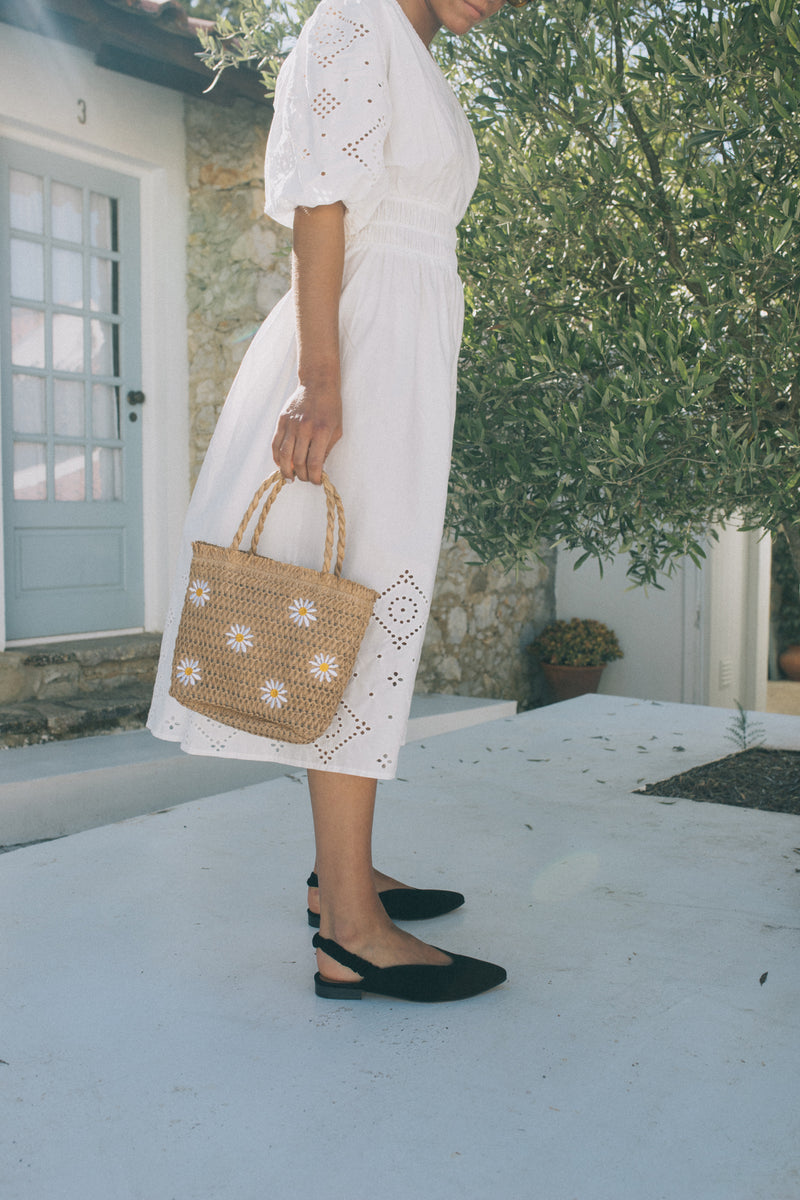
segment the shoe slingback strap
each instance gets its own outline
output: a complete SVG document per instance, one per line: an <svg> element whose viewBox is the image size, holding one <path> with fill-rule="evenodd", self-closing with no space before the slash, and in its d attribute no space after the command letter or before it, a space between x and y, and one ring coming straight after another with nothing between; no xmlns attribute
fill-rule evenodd
<svg viewBox="0 0 800 1200"><path fill-rule="evenodd" d="M316 873L312 871L307 881L307 887L312 888L319 888L319 882L318 877Z"/></svg>
<svg viewBox="0 0 800 1200"><path fill-rule="evenodd" d="M312 946L321 950L336 962L360 975L364 976L375 969L374 965L347 950L334 941L316 933L312 940Z"/></svg>

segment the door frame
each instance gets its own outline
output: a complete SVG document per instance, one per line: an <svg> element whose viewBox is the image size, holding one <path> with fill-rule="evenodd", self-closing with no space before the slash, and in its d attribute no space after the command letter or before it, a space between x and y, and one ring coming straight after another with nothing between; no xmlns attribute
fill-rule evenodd
<svg viewBox="0 0 800 1200"><path fill-rule="evenodd" d="M76 187L84 193L113 194L120 203L117 218L119 230L118 253L108 256L121 263L118 316L121 333L117 372L118 436L123 453L122 508L113 501L82 500L77 506L65 502L55 508L33 506L22 505L22 523L14 526L24 531L63 529L66 534L76 526L113 536L115 530L125 529L117 548L123 553L122 577L112 590L121 602L123 614L136 629L144 629L144 604L142 570L143 546L142 513L143 508L142 435L139 411L132 414L125 395L141 389L141 343L139 325L142 309L141 298L139 180L128 173L95 166L70 156L49 152L12 139L0 138L4 171L20 171ZM100 632L107 634L120 632L108 619L115 607L102 592L78 590L89 611L96 605L98 617L103 609L107 610ZM91 636L98 631L85 632L23 634L7 641L13 646ZM5 288L0 307L5 322L10 321L13 302ZM84 324L91 305L86 295L79 311ZM15 369L11 362L7 363L6 380L10 387ZM83 363L84 378L92 382L95 377L87 363ZM82 257L88 252L88 243L80 242ZM49 377L56 379L59 374L51 365ZM45 294L46 312L53 300ZM84 214L84 238L88 228ZM14 502L8 493L3 500ZM32 598L35 609L41 604ZM2 523L6 530L5 510ZM6 195L0 201L5 208Z"/></svg>
<svg viewBox="0 0 800 1200"><path fill-rule="evenodd" d="M139 181L141 294L140 312L142 389L147 397L142 432L144 631L161 630L168 603L172 569L190 489L186 261L187 212L185 181L185 143L182 123L173 135L168 165L149 162L59 137L0 113L0 136L80 163L132 176ZM5 594L2 497L0 489L0 650L6 647ZM102 631L55 641L78 640L115 632ZM140 632L139 627L117 632Z"/></svg>

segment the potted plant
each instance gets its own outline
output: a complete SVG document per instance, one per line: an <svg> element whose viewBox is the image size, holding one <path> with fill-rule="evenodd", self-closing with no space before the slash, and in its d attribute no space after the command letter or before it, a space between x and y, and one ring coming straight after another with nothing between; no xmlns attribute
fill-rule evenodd
<svg viewBox="0 0 800 1200"><path fill-rule="evenodd" d="M574 618L569 621L557 619L545 627L528 648L538 661L556 700L563 700L591 692L596 692L604 666L607 662L624 657L614 632L598 620Z"/></svg>

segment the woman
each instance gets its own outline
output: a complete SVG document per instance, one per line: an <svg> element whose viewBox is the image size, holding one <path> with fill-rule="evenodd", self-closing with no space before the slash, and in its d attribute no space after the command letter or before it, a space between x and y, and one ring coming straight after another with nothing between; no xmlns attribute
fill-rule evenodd
<svg viewBox="0 0 800 1200"><path fill-rule="evenodd" d="M316 990L319 996L357 998L363 990L417 1000L461 999L504 981L503 968L439 951L398 928L390 918L433 917L463 904L461 893L412 889L372 869L371 842L377 778L393 778L405 729L436 569L446 501L463 301L455 260L455 231L478 180L477 150L468 122L427 47L440 27L463 34L501 7L504 0L322 0L280 73L266 159L266 212L293 229L293 284L254 338L223 410L188 510L172 610L168 616L149 728L194 753L273 760L307 768L318 854L308 893L309 923L318 925ZM269 470L269 441L284 478L319 485L324 465L342 495L348 525L346 575L381 593L334 723L312 746L288 745L244 733L191 713L168 696L174 638L187 583L192 539L228 545L251 496ZM321 511L318 488L295 484L279 501L282 520L268 523L266 552L273 558L319 568Z"/></svg>

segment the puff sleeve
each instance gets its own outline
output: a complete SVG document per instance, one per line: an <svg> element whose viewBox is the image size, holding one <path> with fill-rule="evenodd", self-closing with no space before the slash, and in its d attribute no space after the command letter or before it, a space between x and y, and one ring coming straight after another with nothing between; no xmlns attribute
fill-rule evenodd
<svg viewBox="0 0 800 1200"><path fill-rule="evenodd" d="M351 232L365 224L386 193L388 179L383 153L390 122L387 49L378 20L378 6L362 0L322 0L280 71L276 91L274 116L268 140L265 169L266 199L265 212L278 222L291 227L297 206L311 207L342 201L347 209L347 224Z"/></svg>

